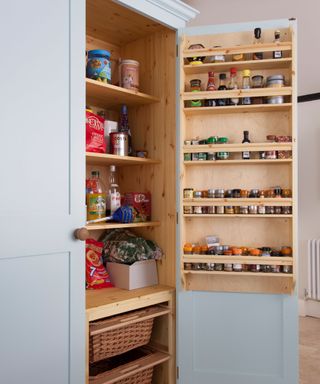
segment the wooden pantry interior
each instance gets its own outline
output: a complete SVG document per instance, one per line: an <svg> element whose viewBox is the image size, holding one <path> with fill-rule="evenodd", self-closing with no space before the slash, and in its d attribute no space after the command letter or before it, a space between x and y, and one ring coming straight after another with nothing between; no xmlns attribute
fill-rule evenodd
<svg viewBox="0 0 320 384"><path fill-rule="evenodd" d="M87 337L87 382L93 384L124 383L136 374L142 384L153 373L152 384L176 383L175 310L175 288L199 291L249 292L289 294L294 290L296 270L296 175L295 64L294 33L291 28L281 30L283 59L271 59L275 46L272 42L274 30L263 30L266 43L259 48L266 56L260 61L249 60L230 63L232 52L253 53L256 49L251 43L253 31L197 36L182 36L177 47L177 32L109 0L86 0L86 50L105 49L111 52L112 85L86 78L86 104L95 111L104 108L108 119L118 120L121 104L128 104L133 147L148 151L148 159L86 152L87 177L94 170L99 170L103 179L107 178L109 165L116 165L119 176L120 193L135 191L150 191L152 196L152 218L151 222L127 224L107 223L86 225L91 237L98 239L105 229L128 228L137 234L157 242L164 252L164 258L157 262L159 285L130 291L115 288L86 291ZM102 319L109 321L111 330L117 329L118 322L112 324L113 316L125 316L129 326L138 322L133 311L144 309L144 319L154 318L154 322L147 357L116 368L111 374L100 379L88 378L91 358L90 345L93 341L89 327ZM285 102L281 104L259 104L218 107L189 107L195 95L189 89L190 79L199 78L205 85L209 71L228 72L231 66L240 71L247 68L266 77L278 73L284 74L287 82L286 87L197 93L200 100L248 96L253 97L284 96ZM211 188L267 189L277 185L292 190L292 198L256 198L254 205L292 206L292 213L285 215L254 215L184 214L184 207L242 205L251 203L252 199L184 199L184 189L207 190ZM184 243L200 243L206 235L217 235L224 244L273 247L292 246L293 257L270 258L243 256L188 255L183 253ZM291 273L269 273L233 272L186 269L186 264L192 265L216 262L227 263L231 260L244 264L254 263L288 265L294 267ZM185 140L213 136L228 136L230 144L220 144L219 151L226 151L232 154L232 159L212 161L186 161L184 154L210 151L211 145L191 146L185 144ZM118 86L118 61L121 57L140 61L140 89L138 93ZM242 160L242 131L248 129L252 143L245 146L253 153L270 150L293 151L289 159L262 160L257 158ZM207 57L219 52L225 55L226 62L190 66L186 59L196 54L187 47L200 42L205 46L197 54ZM291 143L265 143L265 137L270 134L292 136ZM176 63L178 51L180 52L179 77L176 78ZM180 88L178 101L176 91L177 83ZM218 45L222 48L210 48ZM177 224L179 237L177 241Z"/></svg>

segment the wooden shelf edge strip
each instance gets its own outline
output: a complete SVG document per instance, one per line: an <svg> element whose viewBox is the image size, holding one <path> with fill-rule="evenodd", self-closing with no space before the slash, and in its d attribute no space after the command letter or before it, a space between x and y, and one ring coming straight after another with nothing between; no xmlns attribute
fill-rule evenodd
<svg viewBox="0 0 320 384"><path fill-rule="evenodd" d="M287 218L291 218L294 216L291 214L184 214L183 217L188 218L212 218L216 217L221 218L283 218L283 219Z"/></svg>
<svg viewBox="0 0 320 384"><path fill-rule="evenodd" d="M103 162L110 163L115 163L115 164L119 163L123 164L127 163L128 165L132 164L133 165L156 164L161 164L160 160L156 160L148 158L144 158L129 156L120 156L111 154L86 152L86 158L87 162L93 161L97 161L103 163Z"/></svg>
<svg viewBox="0 0 320 384"><path fill-rule="evenodd" d="M160 222L158 221L152 221L150 222L129 223L116 223L112 222L112 223L92 224L86 225L86 227L89 231L98 230L109 229L126 228L151 227L155 227L160 226Z"/></svg>
<svg viewBox="0 0 320 384"><path fill-rule="evenodd" d="M235 255L233 256L215 255L209 256L211 255L198 255L192 254L194 255L183 255L182 258L183 262L190 263L233 263L246 264L250 265L251 264L274 265L293 265L294 261L293 257L280 257L248 256L239 256Z"/></svg>
<svg viewBox="0 0 320 384"><path fill-rule="evenodd" d="M230 276L255 277L272 277L281 278L279 277L286 278L293 278L293 274L289 273L274 273L254 272L237 272L217 271L203 271L183 270L184 275L193 274L210 275L214 276L215 275Z"/></svg>
<svg viewBox="0 0 320 384"><path fill-rule="evenodd" d="M282 163L292 163L292 159L257 159L243 160L239 159L241 160L214 160L184 161L184 164L187 165L222 165L227 164L225 165L240 164L268 164L275 163L273 164Z"/></svg>
<svg viewBox="0 0 320 384"><path fill-rule="evenodd" d="M262 151L267 150L265 151L280 150L286 150L291 151L293 147L293 142L275 142L273 143L259 143L243 144L239 143L225 144L213 144L193 145L189 145L183 146L184 153L190 153L205 152L214 150L214 152L228 151L229 152L240 152L248 150L253 152L258 151Z"/></svg>
<svg viewBox="0 0 320 384"><path fill-rule="evenodd" d="M227 106L203 107L186 107L183 109L186 115L208 113L234 113L257 112L269 112L282 111L287 110L292 107L292 103L284 103L280 104L255 104L247 105Z"/></svg>

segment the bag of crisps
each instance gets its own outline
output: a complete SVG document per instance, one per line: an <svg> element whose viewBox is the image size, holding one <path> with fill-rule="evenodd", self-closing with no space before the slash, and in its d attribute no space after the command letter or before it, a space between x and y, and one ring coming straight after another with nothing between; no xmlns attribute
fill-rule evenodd
<svg viewBox="0 0 320 384"><path fill-rule="evenodd" d="M111 284L109 275L104 266L102 262L102 257L103 243L97 241L93 239L87 239L86 242L86 287L92 289L97 289L101 288L112 287L113 285Z"/></svg>
<svg viewBox="0 0 320 384"><path fill-rule="evenodd" d="M86 110L86 152L106 153L106 144L104 134L104 119L90 111L91 110Z"/></svg>

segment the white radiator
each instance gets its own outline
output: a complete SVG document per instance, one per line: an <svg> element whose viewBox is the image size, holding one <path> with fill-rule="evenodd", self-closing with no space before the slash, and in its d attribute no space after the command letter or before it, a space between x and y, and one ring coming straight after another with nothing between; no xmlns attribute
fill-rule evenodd
<svg viewBox="0 0 320 384"><path fill-rule="evenodd" d="M315 239L311 240L308 240L308 299L315 300L320 300L320 239Z"/></svg>

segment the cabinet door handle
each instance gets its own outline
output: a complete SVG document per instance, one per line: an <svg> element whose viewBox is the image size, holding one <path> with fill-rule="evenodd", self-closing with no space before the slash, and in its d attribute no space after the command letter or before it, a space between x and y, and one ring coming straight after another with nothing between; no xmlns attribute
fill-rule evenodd
<svg viewBox="0 0 320 384"><path fill-rule="evenodd" d="M83 228L79 228L75 230L74 235L76 239L83 241L87 240L90 236L90 234L88 230L84 227Z"/></svg>

